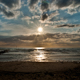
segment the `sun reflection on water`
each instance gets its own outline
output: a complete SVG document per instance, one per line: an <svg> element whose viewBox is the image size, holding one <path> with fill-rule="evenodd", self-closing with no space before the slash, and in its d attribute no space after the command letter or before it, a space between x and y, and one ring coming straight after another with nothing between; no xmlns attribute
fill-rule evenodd
<svg viewBox="0 0 80 80"><path fill-rule="evenodd" d="M46 49L43 47L37 47L35 49L39 50L42 49Z"/></svg>
<svg viewBox="0 0 80 80"><path fill-rule="evenodd" d="M43 53L46 53L42 50L40 50L44 48L37 48L37 50L35 52L35 57L34 55L35 61L42 62L46 59L46 55Z"/></svg>

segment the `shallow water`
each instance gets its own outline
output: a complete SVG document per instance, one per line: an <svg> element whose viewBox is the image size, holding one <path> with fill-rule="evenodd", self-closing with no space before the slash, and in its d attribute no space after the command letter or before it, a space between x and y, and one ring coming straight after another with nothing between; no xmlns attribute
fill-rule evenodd
<svg viewBox="0 0 80 80"><path fill-rule="evenodd" d="M67 62L71 61L70 62L76 61L80 62L80 48L64 48L66 49L62 48L29 48L31 49L27 48L9 48L9 52L7 52L3 54L0 55L0 62L16 61L23 61L38 62L55 62L64 61L62 62L69 61ZM0 50L5 50L5 48L1 48Z"/></svg>

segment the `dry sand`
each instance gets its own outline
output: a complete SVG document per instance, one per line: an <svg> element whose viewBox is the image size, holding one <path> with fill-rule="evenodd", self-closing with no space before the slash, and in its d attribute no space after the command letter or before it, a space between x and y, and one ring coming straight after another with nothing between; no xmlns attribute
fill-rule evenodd
<svg viewBox="0 0 80 80"><path fill-rule="evenodd" d="M80 63L74 62L39 62L41 63L37 62L0 62L0 80L80 80Z"/></svg>

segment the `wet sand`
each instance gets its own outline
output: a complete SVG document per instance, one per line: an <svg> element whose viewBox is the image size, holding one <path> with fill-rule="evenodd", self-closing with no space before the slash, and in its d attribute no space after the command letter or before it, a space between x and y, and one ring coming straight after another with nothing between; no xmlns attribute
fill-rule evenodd
<svg viewBox="0 0 80 80"><path fill-rule="evenodd" d="M0 62L0 80L80 80L80 63L74 62Z"/></svg>

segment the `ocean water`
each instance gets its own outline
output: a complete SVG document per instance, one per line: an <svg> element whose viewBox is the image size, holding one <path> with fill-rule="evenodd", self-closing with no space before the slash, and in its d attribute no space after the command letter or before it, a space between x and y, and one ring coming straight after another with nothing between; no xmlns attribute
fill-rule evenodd
<svg viewBox="0 0 80 80"><path fill-rule="evenodd" d="M0 54L0 62L4 62L17 61L22 61L37 62L74 62L75 61L80 62L80 48L45 48L39 47L41 48L0 48L0 51L7 50L8 50L10 51Z"/></svg>

